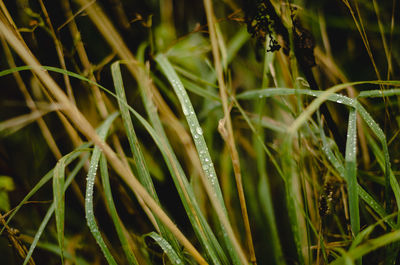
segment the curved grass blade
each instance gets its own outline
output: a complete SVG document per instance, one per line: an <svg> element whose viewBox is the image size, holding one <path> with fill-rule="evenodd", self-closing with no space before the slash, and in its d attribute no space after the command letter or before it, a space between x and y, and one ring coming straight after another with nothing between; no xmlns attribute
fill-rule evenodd
<svg viewBox="0 0 400 265"><path fill-rule="evenodd" d="M135 161L135 165L138 173L138 177L140 181L157 203L160 204L158 197L156 192L147 166L136 135L128 108L125 106L129 105L127 103L120 67L120 62L118 61L111 65L111 71L114 84L116 92L118 97L118 101L119 107L121 111L121 115L124 125L130 147L133 157ZM174 237L158 218L155 218L158 226L163 237L166 238L178 254L180 256L182 256L179 244L177 240Z"/></svg>
<svg viewBox="0 0 400 265"><path fill-rule="evenodd" d="M102 183L106 199L106 203L110 211L110 214L112 219L120 241L122 246L122 248L128 261L128 264L133 265L139 265L134 255L132 250L130 249L127 236L127 232L122 223L119 217L113 200L109 179L107 163L106 157L102 154L100 158L100 168Z"/></svg>
<svg viewBox="0 0 400 265"><path fill-rule="evenodd" d="M180 80L172 66L164 55L160 54L156 56L156 60L159 65L172 86L181 104L182 109L187 121L199 156L203 171L209 184L204 183L207 190L207 185L210 185L211 190L210 199L214 204L221 226L226 246L234 264L239 264L243 261L245 256L233 233L232 229L227 218L227 212L225 204L223 200L222 194L208 148L205 142L202 129L199 124L198 120L190 100ZM219 207L222 212L219 212Z"/></svg>
<svg viewBox="0 0 400 265"><path fill-rule="evenodd" d="M22 265L26 265L29 261L38 242L46 226L49 221L55 210L55 202L53 202L51 206L49 208L46 214L35 235L28 252L25 259ZM86 161L89 155L85 155L79 162L68 176L65 182L64 191L66 190L74 178L83 166ZM78 157L74 155L80 155L83 151L87 151L85 150L81 150L77 149L69 154L70 159L66 159L65 165L66 164L67 165L71 162L74 160L70 158L76 157Z"/></svg>
<svg viewBox="0 0 400 265"><path fill-rule="evenodd" d="M108 263L113 265L117 265L117 264L109 249L107 247L102 237L95 220L93 206L93 198L95 178L100 157L101 153L101 149L97 146L96 146L93 151L87 176L87 184L85 198L85 215L87 222L87 224L93 236L100 247ZM106 137L108 131L112 123L119 114L117 113L113 113L103 123L98 130L99 135L103 141Z"/></svg>
<svg viewBox="0 0 400 265"><path fill-rule="evenodd" d="M147 235L148 236L149 236L155 240L156 242L163 250L168 257L172 264L174 265L185 264L168 242L162 237L158 234L154 232L152 232Z"/></svg>
<svg viewBox="0 0 400 265"><path fill-rule="evenodd" d="M212 263L217 265L220 264L230 264L224 252L207 222L199 207L194 193L192 187L189 183L180 163L175 154L165 132L159 116L156 107L151 99L152 97L149 87L140 87L145 108L154 129L138 114L133 109L129 109L142 123L146 128L156 143L162 154L167 165L190 222L199 241ZM144 56L138 56L139 58Z"/></svg>

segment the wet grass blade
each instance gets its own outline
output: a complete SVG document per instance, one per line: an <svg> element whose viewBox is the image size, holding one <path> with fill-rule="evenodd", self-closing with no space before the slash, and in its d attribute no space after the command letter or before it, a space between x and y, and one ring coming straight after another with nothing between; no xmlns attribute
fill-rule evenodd
<svg viewBox="0 0 400 265"><path fill-rule="evenodd" d="M154 127L154 131L151 127L143 118L132 109L129 110L138 118L148 131L158 146L162 154L170 172L176 188L180 197L188 217L191 223L195 233L201 245L209 257L213 264L230 264L224 252L207 222L197 203L196 197L191 186L179 161L177 158L165 132L156 108L152 100L151 92L145 88L141 87L142 98L148 115L151 122Z"/></svg>
<svg viewBox="0 0 400 265"><path fill-rule="evenodd" d="M222 194L209 151L204 139L203 132L196 115L190 100L182 83L172 66L164 55L160 54L156 56L156 60L159 65L171 84L180 102L184 114L189 126L200 160L202 166L203 172L206 177L206 181L204 183L207 191L210 192L209 195L220 221L226 246L234 264L239 264L243 262L246 262L244 258L245 256L239 244L235 238L233 231L228 221L226 207L223 199ZM210 189L207 188L208 185Z"/></svg>
<svg viewBox="0 0 400 265"><path fill-rule="evenodd" d="M224 214L226 214L226 209L224 205L222 194L212 161L206 144L203 136L203 132L195 113L193 107L187 94L179 78L169 62L164 55L158 55L156 59L162 69L172 85L173 88L180 101L182 109L187 121L197 149L198 151L203 170L213 189L214 195L219 201L224 210Z"/></svg>
<svg viewBox="0 0 400 265"><path fill-rule="evenodd" d="M93 151L91 157L89 170L87 176L87 182L85 200L85 215L87 222L87 224L91 232L97 243L100 247L108 263L112 265L117 265L115 260L110 251L106 245L99 230L95 219L93 205L93 200L94 186L97 169L101 153L100 148L96 146ZM98 130L98 133L103 141L106 137L107 133L112 123L119 114L115 113L109 116L104 122Z"/></svg>
<svg viewBox="0 0 400 265"><path fill-rule="evenodd" d="M156 192L147 166L136 135L131 118L127 104L120 66L120 62L118 61L111 65L111 71L116 92L118 98L118 102L121 114L130 147L138 174L138 177L140 181L154 199L159 204L159 200ZM174 248L176 252L181 257L181 252L180 247L177 241L174 237L158 218L155 218L162 235Z"/></svg>

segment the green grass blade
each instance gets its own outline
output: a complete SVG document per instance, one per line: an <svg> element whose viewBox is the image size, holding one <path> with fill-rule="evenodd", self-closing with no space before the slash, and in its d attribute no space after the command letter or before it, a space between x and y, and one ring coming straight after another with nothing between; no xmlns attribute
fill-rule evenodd
<svg viewBox="0 0 400 265"><path fill-rule="evenodd" d="M219 204L222 211L222 213L218 213L216 208L217 214L220 214L219 218L226 246L234 264L240 264L239 252L242 252L238 245L235 248L235 240L233 237L233 232L228 234L227 230L233 231L227 219L227 213L221 190L216 175L213 163L203 136L203 131L200 125L190 100L183 85L172 66L164 55L160 54L155 59L168 79L172 86L180 102L184 114L188 123L201 163L204 174L211 188L212 194L209 194L212 201ZM221 218L226 219L225 223Z"/></svg>
<svg viewBox="0 0 400 265"><path fill-rule="evenodd" d="M38 244L40 238L46 226L49 221L55 210L55 202L53 202L51 206L49 208L39 227L36 232L33 240L27 254L23 263L23 265L26 265L29 261L37 244ZM77 174L83 166L84 164L87 160L88 156L86 154L79 162L71 172L68 176L66 182L65 180L64 192L68 187ZM71 162L72 162L71 158L75 155L79 155L83 152L80 150L76 150L70 155L70 159L66 159L65 165L66 164L67 165Z"/></svg>
<svg viewBox="0 0 400 265"><path fill-rule="evenodd" d="M106 199L107 206L108 206L113 223L116 230L124 252L129 264L132 265L139 265L132 251L129 246L126 232L120 219L117 212L112 195L108 172L107 161L104 155L102 153L100 160L100 168L102 183Z"/></svg>
<svg viewBox="0 0 400 265"><path fill-rule="evenodd" d="M183 260L182 260L168 242L162 237L158 234L154 232L152 232L147 235L149 236L159 245L168 257L172 264L175 265L184 264Z"/></svg>
<svg viewBox="0 0 400 265"><path fill-rule="evenodd" d="M101 149L97 146L96 146L93 151L87 176L87 182L85 200L85 215L87 222L87 224L93 236L100 247L108 263L113 265L117 265L115 260L110 251L106 245L99 230L95 220L94 212L93 207L93 200L94 186L97 169L101 153ZM104 122L98 130L98 133L103 141L106 137L107 133L112 123L118 115L118 113L114 113L109 116Z"/></svg>
<svg viewBox="0 0 400 265"><path fill-rule="evenodd" d="M160 150L163 156L182 202L188 217L191 223L195 233L207 255L212 262L212 264L230 264L224 252L207 222L196 201L196 197L181 165L177 158L167 137L158 114L157 109L152 100L151 92L145 87L140 87L145 108L150 120L154 127L154 129L135 111L132 108L128 106L129 109L144 126L151 136Z"/></svg>
<svg viewBox="0 0 400 265"><path fill-rule="evenodd" d="M193 107L187 94L179 78L169 62L166 57L162 55L158 55L156 59L166 76L172 85L173 88L180 101L182 109L187 121L193 138L200 157L201 164L205 175L213 187L213 191L218 199L226 214L226 209L224 205L222 194L212 161L206 144L203 136L203 132L195 113Z"/></svg>
<svg viewBox="0 0 400 265"><path fill-rule="evenodd" d="M147 166L142 152L134 129L129 111L127 107L127 102L120 67L120 62L118 61L111 65L111 71L115 88L119 99L118 102L127 136L128 140L135 163L137 169L138 175L140 181L147 190L152 197L160 204ZM178 255L182 256L180 247L178 242L172 234L163 224L158 218L155 218L158 226L160 230L161 234L172 246Z"/></svg>
<svg viewBox="0 0 400 265"><path fill-rule="evenodd" d="M356 110L352 108L349 114L348 128L346 145L345 156L345 178L347 182L347 187L349 199L349 205L350 219L352 230L354 238L359 232L360 228L359 205L358 195L357 188L357 164L356 158L357 136L356 127L357 129L356 118Z"/></svg>

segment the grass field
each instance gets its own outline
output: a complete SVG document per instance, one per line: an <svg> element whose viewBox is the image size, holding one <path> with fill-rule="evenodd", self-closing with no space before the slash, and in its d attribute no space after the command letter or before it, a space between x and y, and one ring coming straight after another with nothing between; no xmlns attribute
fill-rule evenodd
<svg viewBox="0 0 400 265"><path fill-rule="evenodd" d="M398 264L400 247L400 170L400 107L399 3L395 1L360 0L318 1L239 0L203 1L165 0L161 1L87 0L20 0L0 1L0 94L0 252L2 264L197 264L235 265L244 264Z"/></svg>

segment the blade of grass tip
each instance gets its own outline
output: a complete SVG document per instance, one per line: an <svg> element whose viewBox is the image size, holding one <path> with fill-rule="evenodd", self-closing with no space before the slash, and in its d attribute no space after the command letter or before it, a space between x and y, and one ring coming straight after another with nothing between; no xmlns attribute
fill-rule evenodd
<svg viewBox="0 0 400 265"><path fill-rule="evenodd" d="M347 136L345 155L345 178L347 182L347 186L349 201L349 205L350 219L353 237L357 236L359 232L360 228L359 205L358 195L357 190L357 175L356 154L357 149L356 118L357 117L355 108L350 108Z"/></svg>
<svg viewBox="0 0 400 265"><path fill-rule="evenodd" d="M35 249L46 226L49 221L55 210L55 202L53 202L51 206L49 208L38 229L35 235L27 254L23 263L23 265L29 264L28 263L33 253L34 249ZM89 155L85 155L79 162L71 172L68 176L65 182L64 191L66 190L74 178L81 169L87 160L88 156ZM75 158L81 154L83 152L80 150L76 150L65 156L69 156L71 158L75 156ZM74 160L66 159L65 164L66 166L71 162Z"/></svg>
<svg viewBox="0 0 400 265"><path fill-rule="evenodd" d="M8 218L5 224L5 225L0 232L1 236L2 232L22 206L43 186L51 179L52 179L54 171L52 168L47 174L40 179L40 180L29 192L21 201L15 208ZM81 152L75 152L67 158L66 162L64 163L69 164L74 160L80 155L82 151L89 151L90 143L86 143L84 144L78 148Z"/></svg>
<svg viewBox="0 0 400 265"><path fill-rule="evenodd" d="M386 219L387 214L383 206L366 191L364 189L360 184L357 184L357 190L358 194L362 200L374 210L381 218L385 218L386 221L393 230L396 226L392 219ZM345 169L343 165L336 157L333 153L328 143L324 132L322 127L320 127L320 133L321 139L323 144L322 149L325 154L334 167L338 172L340 177L345 178ZM368 139L370 135L366 134Z"/></svg>
<svg viewBox="0 0 400 265"><path fill-rule="evenodd" d="M147 235L147 236L151 237L162 249L164 252L168 257L172 264L176 265L183 264L185 263L182 260L167 241L162 237L158 234L154 232L152 232Z"/></svg>
<svg viewBox="0 0 400 265"><path fill-rule="evenodd" d="M230 264L224 252L207 222L197 203L195 195L176 156L170 144L163 127L155 105L152 100L152 93L148 87L140 86L141 93L145 108L151 122L154 127L154 131L151 127L141 116L128 106L129 110L134 114L148 131L158 146L164 158L184 207L196 235L199 240L201 245L205 250L209 258L212 260L213 264ZM138 58L142 58L143 56L138 55Z"/></svg>
<svg viewBox="0 0 400 265"><path fill-rule="evenodd" d="M101 153L101 149L97 146L96 146L93 151L87 176L87 182L85 198L85 215L87 222L87 224L91 232L97 243L101 249L108 263L113 265L117 265L115 260L110 251L106 245L99 230L95 219L93 207L93 200L94 186L97 169ZM112 123L119 114L120 113L113 113L107 118L98 130L99 137L104 141L106 137L108 131Z"/></svg>
<svg viewBox="0 0 400 265"><path fill-rule="evenodd" d="M203 171L206 178L204 185L221 223L223 234L227 248L232 260L236 264L240 264L240 262L247 264L247 261L243 252L234 234L228 219L225 205L223 199L222 194L209 151L204 139L203 132L200 126L192 105L190 100L180 80L172 66L164 55L160 54L156 56L156 60L172 86L181 104L182 109L187 121L198 152Z"/></svg>
<svg viewBox="0 0 400 265"><path fill-rule="evenodd" d="M108 206L113 223L122 246L122 248L128 261L128 264L132 265L139 265L132 251L129 246L127 235L127 231L124 231L125 229L118 215L114 202L112 195L111 188L109 180L108 170L106 157L102 153L100 160L100 168L102 183L105 194L107 206Z"/></svg>

